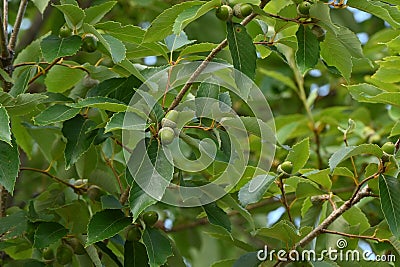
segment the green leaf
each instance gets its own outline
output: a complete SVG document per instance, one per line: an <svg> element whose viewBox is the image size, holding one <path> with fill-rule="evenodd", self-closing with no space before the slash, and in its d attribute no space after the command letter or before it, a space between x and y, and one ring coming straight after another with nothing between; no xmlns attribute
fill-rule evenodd
<svg viewBox="0 0 400 267"><path fill-rule="evenodd" d="M229 259L227 260L223 260L215 262L210 266L212 267L232 267L233 265L236 261L235 259Z"/></svg>
<svg viewBox="0 0 400 267"><path fill-rule="evenodd" d="M11 96L15 97L25 92L27 89L29 85L29 81L33 78L37 71L37 67L33 66L23 67L21 69L14 72L13 78L15 82L12 87L9 93ZM20 75L16 76L17 72Z"/></svg>
<svg viewBox="0 0 400 267"><path fill-rule="evenodd" d="M233 64L235 68L245 74L253 80L255 76L256 62L257 57L256 53L256 49L254 45L251 36L247 32L246 28L240 24L236 23L228 22L227 25L227 38L231 55L233 60Z"/></svg>
<svg viewBox="0 0 400 267"><path fill-rule="evenodd" d="M199 1L188 1L190 2L185 2L175 5L170 8L165 10L152 22L150 27L147 30L144 37L143 42L148 43L154 42L162 40L166 37L172 33L175 21L180 14L191 7L196 5L200 5L205 2Z"/></svg>
<svg viewBox="0 0 400 267"><path fill-rule="evenodd" d="M215 202L202 206L205 211L207 215L209 222L214 225L222 227L228 231L229 232L231 232L231 223L227 214L219 207L217 205Z"/></svg>
<svg viewBox="0 0 400 267"><path fill-rule="evenodd" d="M8 114L11 116L24 115L29 113L36 109L37 105L44 101L47 97L47 96L38 93L32 94L21 94L14 98L8 94L3 92L0 92L0 104L7 109Z"/></svg>
<svg viewBox="0 0 400 267"><path fill-rule="evenodd" d="M398 121L393 127L391 131L390 137L396 136L400 135L400 121Z"/></svg>
<svg viewBox="0 0 400 267"><path fill-rule="evenodd" d="M70 119L74 117L79 113L80 109L68 107L64 105L56 104L54 105L49 107L40 113L35 117L33 118L34 122L38 125L47 125L65 121Z"/></svg>
<svg viewBox="0 0 400 267"><path fill-rule="evenodd" d="M102 4L94 5L84 10L85 14L84 22L92 25L98 23L114 6L117 2L118 1L108 1Z"/></svg>
<svg viewBox="0 0 400 267"><path fill-rule="evenodd" d="M68 233L68 230L63 226L58 223L54 222L42 222L38 227L35 233L34 240L34 247L39 248L44 248L58 241Z"/></svg>
<svg viewBox="0 0 400 267"><path fill-rule="evenodd" d="M70 233L77 234L83 233L87 231L87 225L89 222L91 216L88 209L87 202L81 199L75 200L65 205L58 207L54 209L55 212L63 221L68 222L68 228ZM61 192L59 193L55 192L54 198L60 197L56 194L62 194ZM56 200L51 198L50 198L51 203ZM46 200L48 201L50 197L46 196Z"/></svg>
<svg viewBox="0 0 400 267"><path fill-rule="evenodd" d="M13 195L14 188L17 176L18 176L19 168L20 164L19 153L18 147L14 140L12 140L11 145L4 142L0 142L0 185L4 186L5 189L12 195Z"/></svg>
<svg viewBox="0 0 400 267"><path fill-rule="evenodd" d="M146 248L142 243L135 241L125 241L124 248L124 266L129 267L127 266L134 267L145 267L149 266L148 262L149 262L148 256L147 255Z"/></svg>
<svg viewBox="0 0 400 267"><path fill-rule="evenodd" d="M123 267L123 266L118 258L118 256L103 242L96 242L96 244L95 244L104 254L108 255L113 262L119 267Z"/></svg>
<svg viewBox="0 0 400 267"><path fill-rule="evenodd" d="M118 39L110 35L103 35L98 32L92 25L85 23L84 23L83 27L85 31L85 32L94 34L99 40L99 41L104 47L112 58L113 62L115 63L119 63L126 58L126 49L123 43Z"/></svg>
<svg viewBox="0 0 400 267"><path fill-rule="evenodd" d="M298 67L300 71L303 75L310 69L314 67L318 63L319 57L319 42L316 37L312 32L310 28L306 25L300 25L298 31L297 30L296 35L298 42L298 48L296 52L296 62Z"/></svg>
<svg viewBox="0 0 400 267"><path fill-rule="evenodd" d="M81 27L83 23L83 21L85 17L85 13L83 9L79 8L79 6L71 4L64 4L62 5L54 5L54 7L55 7L61 11L64 15L65 20L69 28L73 29L77 29Z"/></svg>
<svg viewBox="0 0 400 267"><path fill-rule="evenodd" d="M359 102L376 103L390 104L391 105L400 106L400 92L388 92L384 90L369 84L361 83L362 84L350 85L346 86L350 93L353 98Z"/></svg>
<svg viewBox="0 0 400 267"><path fill-rule="evenodd" d="M170 240L161 233L160 230L153 228L146 228L143 234L143 242L146 247L149 260L150 267L158 267L164 264L169 256L172 256L173 254L171 245Z"/></svg>
<svg viewBox="0 0 400 267"><path fill-rule="evenodd" d="M53 62L55 59L68 56L72 56L78 52L81 46L82 42L80 37L76 35L71 36L66 38L61 38L57 36L53 35L49 35L40 42L41 49L44 59L48 62Z"/></svg>
<svg viewBox="0 0 400 267"><path fill-rule="evenodd" d="M329 175L330 171L329 169L325 169L321 170L306 170L305 173L302 169L302 172L301 170L302 176L306 177L311 180L320 185L324 187L325 189L330 190L332 186L332 182Z"/></svg>
<svg viewBox="0 0 400 267"><path fill-rule="evenodd" d="M165 40L164 40L169 52L175 51L182 47L192 43L196 41L194 40L189 40L185 32L182 32L178 35L172 34L166 37Z"/></svg>
<svg viewBox="0 0 400 267"><path fill-rule="evenodd" d="M26 213L26 212L21 210L21 211L16 212L5 217L0 218L0 235L4 238L10 237L15 238L13 237L21 235L26 231L28 219ZM2 240L1 244L4 241ZM1 154L1 149L0 152Z"/></svg>
<svg viewBox="0 0 400 267"><path fill-rule="evenodd" d="M108 34L124 42L132 43L137 44L141 44L145 33L145 30L144 30L137 26L129 25L122 25L121 23L113 21L107 21L105 22L96 24L96 29L102 30L106 32Z"/></svg>
<svg viewBox="0 0 400 267"><path fill-rule="evenodd" d="M248 210L239 205L237 201L229 194L228 194L223 197L223 198L218 201L220 201L230 208L236 211L240 214L242 215L242 217L246 219L250 226L252 230L255 230L255 227L253 218Z"/></svg>
<svg viewBox="0 0 400 267"><path fill-rule="evenodd" d="M257 256L257 252L249 252L251 253L247 253L241 256L240 257L240 258L236 260L233 266L234 267L244 267L242 266L251 267L258 267L261 262L258 258Z"/></svg>
<svg viewBox="0 0 400 267"><path fill-rule="evenodd" d="M151 205L161 200L162 197L173 176L174 168L166 156L161 145L159 145L157 141L151 141L150 145L146 148L143 139L135 148L132 155L144 155L137 160L137 156L132 156L129 160L128 164L129 170L128 174L135 180L131 186L131 189L129 197L129 204L132 215L132 220L135 221L139 216L141 212ZM151 192L153 196L150 196L145 192ZM144 150L147 156L142 154ZM153 198L157 195L157 199Z"/></svg>
<svg viewBox="0 0 400 267"><path fill-rule="evenodd" d="M179 57L183 57L187 55L192 54L211 51L219 45L212 43L198 43L200 44L195 44L187 46L180 52Z"/></svg>
<svg viewBox="0 0 400 267"><path fill-rule="evenodd" d="M400 57L396 56L388 56L390 57L386 57L379 61L377 61L380 67L377 71L371 78L386 83L395 83L400 82L400 77L399 79L400 73L398 67L400 63Z"/></svg>
<svg viewBox="0 0 400 267"><path fill-rule="evenodd" d="M205 14L209 11L219 6L221 2L219 1L221 0L212 0L208 2L207 2L203 5L198 5L190 7L182 11L177 17L173 25L173 33L177 35L190 23L194 21Z"/></svg>
<svg viewBox="0 0 400 267"><path fill-rule="evenodd" d="M350 6L371 14L385 21L390 24L393 28L398 29L400 28L400 12L395 5L391 5L382 1L360 0L348 0L346 4Z"/></svg>
<svg viewBox="0 0 400 267"><path fill-rule="evenodd" d="M97 132L95 131L89 131L96 126L95 122L85 119L79 115L69 120L64 122L62 132L67 141L64 153L65 158L66 162L66 168L69 169L81 156L81 155L87 151L94 140Z"/></svg>
<svg viewBox="0 0 400 267"><path fill-rule="evenodd" d="M62 93L70 89L77 83L85 76L85 72L79 69L75 69L63 66L58 66L58 65L51 68L47 74L45 79L45 83L48 92Z"/></svg>
<svg viewBox="0 0 400 267"><path fill-rule="evenodd" d="M35 5L41 14L43 14L43 13L48 5L50 1L51 0L32 0L32 1Z"/></svg>
<svg viewBox="0 0 400 267"><path fill-rule="evenodd" d="M103 265L99 257L99 254L97 250L94 246L95 245L91 245L86 247L85 248L90 259L95 266L96 267L103 267Z"/></svg>
<svg viewBox="0 0 400 267"><path fill-rule="evenodd" d="M3 141L11 145L11 138L10 119L6 109L0 105L0 142Z"/></svg>
<svg viewBox="0 0 400 267"><path fill-rule="evenodd" d="M363 145L355 146L351 146L345 147L337 151L331 156L329 160L329 164L331 172L336 168L336 166L345 160L353 156L364 154L370 154L376 156L377 158L381 158L383 153L380 147L374 144L361 144Z"/></svg>
<svg viewBox="0 0 400 267"><path fill-rule="evenodd" d="M292 174L297 172L302 168L304 167L308 160L310 155L310 149L309 138L306 138L293 146L285 160L288 161L292 162L293 166Z"/></svg>
<svg viewBox="0 0 400 267"><path fill-rule="evenodd" d="M299 241L301 237L296 228L293 224L287 221L283 220L281 220L273 226L269 228L262 228L256 232L258 237L270 239L271 238L277 239L285 244L289 247L293 245L298 241Z"/></svg>
<svg viewBox="0 0 400 267"><path fill-rule="evenodd" d="M252 203L255 203L262 199L262 198L266 192L275 180L277 176L273 176L268 174L261 174L263 175L258 175L256 176L241 188L238 195L239 200L242 206L245 206Z"/></svg>
<svg viewBox="0 0 400 267"><path fill-rule="evenodd" d="M146 129L147 127L146 120L134 113L130 113L129 116L129 120L125 120L125 124L124 125L124 120L126 113L122 112L118 113L115 113L110 119L107 124L105 128L105 133L112 131L124 129L122 130L135 130L142 131Z"/></svg>
<svg viewBox="0 0 400 267"><path fill-rule="evenodd" d="M70 107L75 108L81 108L88 107L111 111L114 112L122 112L127 110L128 106L125 104L117 100L111 98L105 97L89 97L84 99L80 100L76 103L66 104Z"/></svg>
<svg viewBox="0 0 400 267"><path fill-rule="evenodd" d="M112 237L117 234L132 223L129 217L125 217L124 213L120 210L114 209L104 210L100 211L93 215L88 225L87 231L88 235L87 239L86 246L88 246L99 241Z"/></svg>
<svg viewBox="0 0 400 267"><path fill-rule="evenodd" d="M383 213L391 231L396 238L400 240L400 202L398 201L398 197L400 194L400 183L398 179L392 176L388 176L380 175L379 178L379 190L381 206Z"/></svg>

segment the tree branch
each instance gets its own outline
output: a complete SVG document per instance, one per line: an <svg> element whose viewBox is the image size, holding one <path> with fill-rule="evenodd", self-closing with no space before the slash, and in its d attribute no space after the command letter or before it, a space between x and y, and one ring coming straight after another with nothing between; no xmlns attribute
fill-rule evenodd
<svg viewBox="0 0 400 267"><path fill-rule="evenodd" d="M24 17L26 9L28 2L28 0L21 0L19 8L17 13L16 20L14 24L13 30L11 34L10 39L8 46L8 49L13 52L16 44L17 38L19 32L23 17Z"/></svg>
<svg viewBox="0 0 400 267"><path fill-rule="evenodd" d="M350 234L336 231L326 230L328 229L323 229L322 232L323 233L333 234L347 237L351 238L366 239L373 240L379 242L386 242L390 243L390 240L388 239L384 239L378 238L374 235L375 236L368 236L360 235Z"/></svg>
<svg viewBox="0 0 400 267"><path fill-rule="evenodd" d="M8 31L8 10L9 12L8 5L8 0L3 0L3 22L4 32L7 33Z"/></svg>
<svg viewBox="0 0 400 267"><path fill-rule="evenodd" d="M207 67L208 63L212 61L218 53L228 45L228 43L227 39L225 39L215 48L214 48L206 58L199 66L194 72L170 105L167 110L167 112L174 109L178 105L192 85L195 81L197 77L201 74L203 70ZM244 26L246 25L253 19L258 15L254 12L242 20L241 24ZM264 8L266 4L270 2L270 0L262 0L260 4L260 8Z"/></svg>

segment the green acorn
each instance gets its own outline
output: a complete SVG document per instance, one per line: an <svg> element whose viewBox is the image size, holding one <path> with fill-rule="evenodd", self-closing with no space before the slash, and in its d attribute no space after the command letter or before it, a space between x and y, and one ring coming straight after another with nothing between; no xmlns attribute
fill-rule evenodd
<svg viewBox="0 0 400 267"><path fill-rule="evenodd" d="M159 217L157 212L153 211L150 211L143 213L142 218L143 220L146 225L151 227L157 222Z"/></svg>
<svg viewBox="0 0 400 267"><path fill-rule="evenodd" d="M223 21L227 21L232 19L233 13L233 11L231 7L227 5L223 5L218 8L217 7L216 14L217 18Z"/></svg>

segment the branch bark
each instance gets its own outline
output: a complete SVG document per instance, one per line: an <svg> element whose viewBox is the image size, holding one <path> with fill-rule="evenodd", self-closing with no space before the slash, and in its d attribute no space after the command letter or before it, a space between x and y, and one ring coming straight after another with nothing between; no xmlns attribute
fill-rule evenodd
<svg viewBox="0 0 400 267"><path fill-rule="evenodd" d="M14 24L13 30L10 37L10 40L8 45L8 49L13 52L15 48L16 43L18 34L21 26L22 20L25 14L26 9L28 2L28 0L21 0L19 8L17 13L16 20Z"/></svg>

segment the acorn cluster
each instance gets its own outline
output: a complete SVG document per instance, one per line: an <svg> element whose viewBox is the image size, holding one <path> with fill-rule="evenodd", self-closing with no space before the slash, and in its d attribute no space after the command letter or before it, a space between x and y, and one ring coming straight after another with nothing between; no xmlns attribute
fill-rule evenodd
<svg viewBox="0 0 400 267"><path fill-rule="evenodd" d="M82 35L82 45L81 47L83 51L91 53L96 51L98 47L98 38L93 34L90 33L86 33ZM64 24L59 30L59 37L63 38L67 38L73 35L73 31L69 28L67 24Z"/></svg>
<svg viewBox="0 0 400 267"><path fill-rule="evenodd" d="M230 21L233 17L234 16L241 19L245 17L246 17L252 13L253 9L252 5L247 3L240 3L239 4L237 0L228 0L224 4L217 8L216 13L217 18L224 21Z"/></svg>
<svg viewBox="0 0 400 267"><path fill-rule="evenodd" d="M162 128L159 130L158 135L162 144L164 145L168 145L172 143L175 137L179 135L179 131L177 128L177 124L176 124L179 114L179 112L175 110L170 110L162 120L161 123Z"/></svg>

